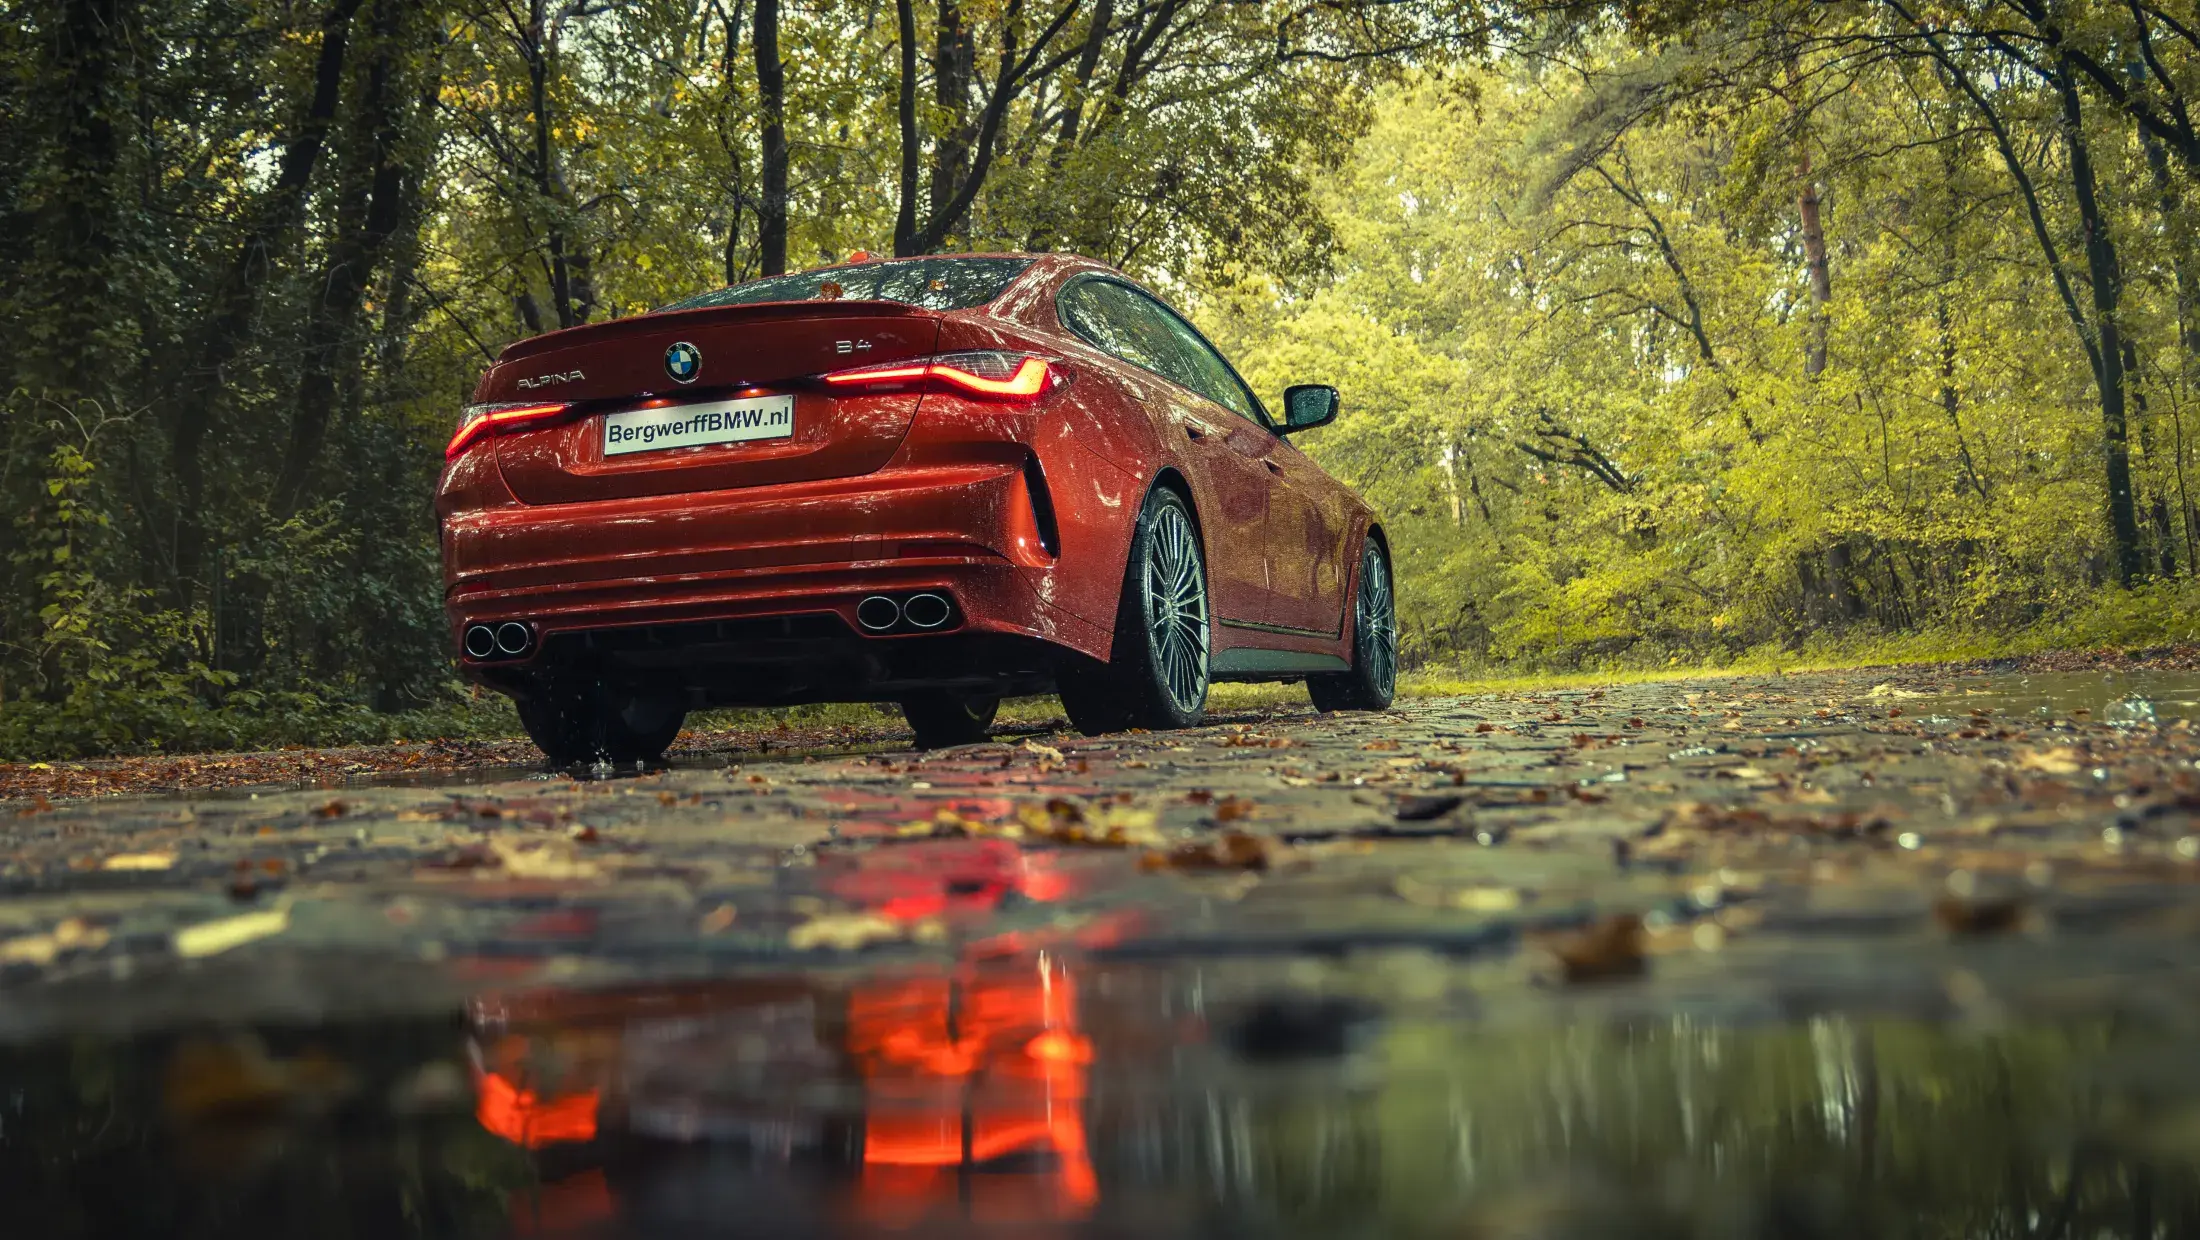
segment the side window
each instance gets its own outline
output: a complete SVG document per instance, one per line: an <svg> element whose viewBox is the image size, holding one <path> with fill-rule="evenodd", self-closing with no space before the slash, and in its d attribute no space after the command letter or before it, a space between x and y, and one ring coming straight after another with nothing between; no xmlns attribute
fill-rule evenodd
<svg viewBox="0 0 2200 1240"><path fill-rule="evenodd" d="M1165 308L1157 307L1164 317L1190 372L1189 386L1222 406L1259 425L1266 425L1252 397L1228 365L1187 322Z"/></svg>
<svg viewBox="0 0 2200 1240"><path fill-rule="evenodd" d="M1066 325L1104 351L1156 373L1258 424L1265 425L1252 398L1218 355L1178 316L1144 294L1108 280L1086 280L1064 293L1060 306Z"/></svg>
<svg viewBox="0 0 2200 1240"><path fill-rule="evenodd" d="M1153 315L1143 312L1143 299L1121 286L1106 281L1086 280L1070 288L1059 305L1067 326L1105 352L1183 384L1184 380L1181 362L1175 355L1175 339Z"/></svg>

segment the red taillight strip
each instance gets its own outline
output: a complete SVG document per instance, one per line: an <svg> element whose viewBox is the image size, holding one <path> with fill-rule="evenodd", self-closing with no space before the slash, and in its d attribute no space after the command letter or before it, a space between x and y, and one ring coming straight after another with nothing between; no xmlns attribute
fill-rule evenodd
<svg viewBox="0 0 2200 1240"><path fill-rule="evenodd" d="M924 379L933 371L933 366L921 365L861 369L831 373L821 376L824 382L832 386L863 386L895 384Z"/></svg>
<svg viewBox="0 0 2200 1240"><path fill-rule="evenodd" d="M1034 397L1046 391L1052 374L1050 365L1042 359L1028 356L1021 360L1015 372L1004 380L988 379L950 364L936 363L927 368L932 376L979 394L1014 397Z"/></svg>
<svg viewBox="0 0 2200 1240"><path fill-rule="evenodd" d="M831 373L820 377L828 386L845 388L907 385L932 381L971 395L1029 400L1045 393L1062 378L1046 359L1024 355L1013 373L1003 379L990 379L946 361L874 367Z"/></svg>
<svg viewBox="0 0 2200 1240"><path fill-rule="evenodd" d="M453 459L478 439L490 434L528 424L546 421L561 415L573 408L570 403L555 402L529 405L517 405L495 408L463 421L446 447L446 460Z"/></svg>

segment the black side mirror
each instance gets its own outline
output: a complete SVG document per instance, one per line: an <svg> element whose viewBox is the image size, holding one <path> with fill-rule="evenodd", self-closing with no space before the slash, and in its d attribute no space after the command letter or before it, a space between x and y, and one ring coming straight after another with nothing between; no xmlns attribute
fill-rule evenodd
<svg viewBox="0 0 2200 1240"><path fill-rule="evenodd" d="M1336 420L1340 406L1340 395L1334 386L1309 384L1289 386L1284 393L1285 423L1281 430L1284 435L1325 425Z"/></svg>

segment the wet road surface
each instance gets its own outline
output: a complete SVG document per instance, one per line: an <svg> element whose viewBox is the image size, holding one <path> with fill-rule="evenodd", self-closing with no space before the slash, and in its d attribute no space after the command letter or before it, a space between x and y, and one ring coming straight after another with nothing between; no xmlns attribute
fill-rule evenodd
<svg viewBox="0 0 2200 1240"><path fill-rule="evenodd" d="M53 1225L39 1234L683 1234L1600 1235L2186 1235L2200 1228L2200 769L2200 674L2120 667L2048 672L1890 669L1409 701L1381 716L1276 710L1181 734L1026 737L947 751L714 763L588 780L540 774L449 783L13 807L0 830L0 1193Z"/></svg>

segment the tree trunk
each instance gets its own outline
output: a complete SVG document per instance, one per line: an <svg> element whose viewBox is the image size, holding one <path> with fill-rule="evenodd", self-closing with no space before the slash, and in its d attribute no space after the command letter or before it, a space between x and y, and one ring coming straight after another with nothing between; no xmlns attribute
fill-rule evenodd
<svg viewBox="0 0 2200 1240"><path fill-rule="evenodd" d="M548 19L545 0L530 0L528 25L519 42L529 78L532 131L532 172L540 207L548 216L544 236L552 303L561 329L584 324L592 315L595 298L587 256L571 235L574 213L558 162L549 86L557 29Z"/></svg>
<svg viewBox="0 0 2200 1240"><path fill-rule="evenodd" d="M120 334L132 316L115 312L115 265L121 243L119 209L126 198L117 182L121 153L113 118L128 109L115 96L129 81L131 37L125 26L134 15L126 0L67 0L51 39L56 142L51 188L37 222L40 283L37 314L50 327L41 346L24 347L24 371L49 398L65 405L91 398L113 407L114 357L122 354Z"/></svg>
<svg viewBox="0 0 2200 1240"><path fill-rule="evenodd" d="M1060 231L1053 222L1062 206L1054 200L1053 189L1057 177L1078 144L1091 85L1113 21L1113 0L1099 0L1080 49L1060 126L1048 157L1047 176L1048 193L1043 200L1041 220L1027 237L1025 248L1032 251L1045 249L1055 241Z"/></svg>
<svg viewBox="0 0 2200 1240"><path fill-rule="evenodd" d="M1797 198L1798 215L1808 274L1810 301L1809 336L1806 347L1805 374L1815 379L1826 368L1831 294L1828 254L1821 217L1819 192L1809 153L1806 149L1801 157L1800 182Z"/></svg>
<svg viewBox="0 0 2200 1240"><path fill-rule="evenodd" d="M2154 186L2161 224L2170 247L2181 373L2189 380L2196 360L2200 360L2200 265L2196 261L2193 246L2193 227L2185 217L2181 195L2172 176L2168 156L2161 142L2150 132L2141 127L2140 140ZM2173 403L2173 451L2172 471L2180 496L2179 509L2190 512L2181 419ZM2194 556L2200 549L2200 533L2188 516L2183 525L2187 567L2200 572ZM2165 510L2156 517L2159 524L2166 515L2166 506L2158 496L2157 508ZM2141 75L2134 65L2134 79ZM2164 535L2165 548L2171 539Z"/></svg>
<svg viewBox="0 0 2200 1240"><path fill-rule="evenodd" d="M2070 63L2066 57L2058 65L2055 84L2062 103L2062 121L2075 200L2079 211L2093 299L2096 376L2101 408L2107 509L2115 574L2120 585L2130 586L2143 572L2129 458L2126 404L2127 382L2120 328L2121 271L2101 207L2090 149L2082 129L2082 106Z"/></svg>
<svg viewBox="0 0 2200 1240"><path fill-rule="evenodd" d="M761 115L761 202L759 210L760 273L767 276L785 273L787 265L789 152L785 131L785 73L779 47L779 0L758 0L751 29Z"/></svg>
<svg viewBox="0 0 2200 1240"><path fill-rule="evenodd" d="M937 6L934 58L934 89L936 105L947 119L945 127L935 143L928 187L927 224L924 233L939 239L954 231L959 221L947 217L958 191L969 177L969 154L972 135L968 117L970 87L975 66L975 42L956 0L940 0ZM921 238L919 252L926 252L938 245L937 239L925 244Z"/></svg>
<svg viewBox="0 0 2200 1240"><path fill-rule="evenodd" d="M897 107L900 153L898 206L893 239L895 255L904 257L913 255L917 229L915 216L921 140L917 125L917 67L916 28L913 0L896 0L898 29L899 74Z"/></svg>
<svg viewBox="0 0 2200 1240"><path fill-rule="evenodd" d="M362 0L335 0L323 18L312 92L285 147L275 182L255 206L253 218L190 343L170 421L170 466L181 492L176 531L174 602L186 607L195 596L205 545L205 477L202 457L225 381L224 369L239 355L253 326L262 290L270 283L269 268L302 224L308 188L338 106L351 20Z"/></svg>
<svg viewBox="0 0 2200 1240"><path fill-rule="evenodd" d="M717 128L722 148L726 155L731 175L726 233L722 248L723 282L730 286L741 282L745 266L740 257L741 217L746 195L743 185L744 163L741 145L735 134L736 91L734 86L740 37L741 6L737 0L731 10L717 9L724 29L719 67L722 92Z"/></svg>
<svg viewBox="0 0 2200 1240"><path fill-rule="evenodd" d="M408 174L398 150L403 134L403 96L399 80L407 53L402 0L375 0L374 53L349 137L350 159L337 195L336 228L324 266L315 279L301 348L302 372L285 453L274 493L274 514L287 518L299 509L310 472L326 439L331 416L348 387L355 389L363 357L362 314L365 296L404 211Z"/></svg>

